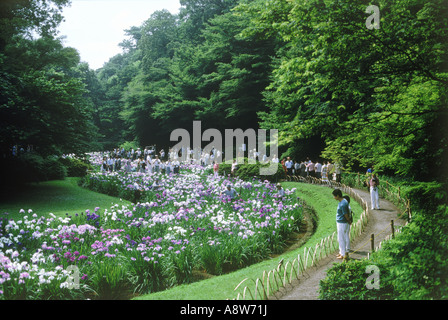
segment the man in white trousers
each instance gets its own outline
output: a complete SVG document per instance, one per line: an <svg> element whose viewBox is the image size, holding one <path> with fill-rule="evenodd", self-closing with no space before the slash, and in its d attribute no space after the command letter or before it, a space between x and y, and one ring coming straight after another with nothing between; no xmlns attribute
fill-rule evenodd
<svg viewBox="0 0 448 320"><path fill-rule="evenodd" d="M339 253L337 256L338 259L342 259L347 258L347 248L349 248L349 244L350 238L349 239L350 225L351 222L350 217L349 205L347 200L343 198L341 189L335 189L332 193L335 200L339 202L337 209L336 220L337 224L337 228L339 247Z"/></svg>
<svg viewBox="0 0 448 320"><path fill-rule="evenodd" d="M377 174L373 174L369 182L370 187L371 205L371 209L373 210L377 209L378 210L380 209L379 202L379 193L378 188L379 184L379 180L376 175Z"/></svg>

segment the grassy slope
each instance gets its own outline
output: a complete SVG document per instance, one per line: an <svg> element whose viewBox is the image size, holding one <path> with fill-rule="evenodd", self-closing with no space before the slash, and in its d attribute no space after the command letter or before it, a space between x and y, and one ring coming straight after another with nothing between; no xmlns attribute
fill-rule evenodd
<svg viewBox="0 0 448 320"><path fill-rule="evenodd" d="M274 259L265 261L232 273L187 285L182 285L165 291L137 297L136 299L151 300L223 300L236 298L235 288L244 278L255 279L262 276L264 270L270 270L276 267L282 258L293 260L299 254L303 254L303 247ZM323 238L333 233L336 229L336 224L335 219L337 203L333 198L330 188L314 185L299 183L283 183L284 187L289 189L293 188L297 188L297 195L303 199L318 212L319 220L318 227L315 233L305 245L309 247L314 246ZM363 211L357 203L353 202L351 206L354 212L359 214Z"/></svg>
<svg viewBox="0 0 448 320"><path fill-rule="evenodd" d="M31 184L18 191L14 192L3 191L0 197L0 216L5 212L9 213L8 217L13 218L19 215L20 209L24 209L27 215L28 209L32 209L34 213L45 216L51 213L61 217L67 213L71 214L80 213L88 209L92 211L97 207L103 208L110 208L112 204L119 203L128 204L129 202L105 195L96 193L83 188L78 185L79 178L68 178L64 180L53 181Z"/></svg>

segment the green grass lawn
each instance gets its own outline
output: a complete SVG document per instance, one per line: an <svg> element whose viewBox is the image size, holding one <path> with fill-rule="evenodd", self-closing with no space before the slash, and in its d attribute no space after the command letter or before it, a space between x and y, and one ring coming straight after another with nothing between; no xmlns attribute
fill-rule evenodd
<svg viewBox="0 0 448 320"><path fill-rule="evenodd" d="M27 215L28 209L32 209L35 214L46 216L51 212L57 216L62 216L68 213L69 215L83 212L88 209L92 211L97 207L104 208L110 208L112 204L119 203L128 204L128 201L121 201L120 199L93 192L78 186L79 178L67 178L64 180L50 181L46 182L29 184L17 190L4 190L0 196L0 216L6 212L9 213L8 217L13 218L19 215L19 210L24 209Z"/></svg>

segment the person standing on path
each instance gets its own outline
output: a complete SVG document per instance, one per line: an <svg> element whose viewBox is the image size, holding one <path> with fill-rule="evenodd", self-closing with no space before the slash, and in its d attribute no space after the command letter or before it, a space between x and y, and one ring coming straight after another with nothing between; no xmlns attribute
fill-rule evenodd
<svg viewBox="0 0 448 320"><path fill-rule="evenodd" d="M287 157L287 161L285 162L286 172L288 176L292 176L293 164L293 162L290 157Z"/></svg>
<svg viewBox="0 0 448 320"><path fill-rule="evenodd" d="M335 189L332 193L335 200L339 202L337 209L336 219L337 225L337 230L339 246L339 253L337 256L338 259L342 259L346 257L347 253L347 249L349 245L350 216L349 205L347 200L343 198L341 189Z"/></svg>
<svg viewBox="0 0 448 320"><path fill-rule="evenodd" d="M373 172L372 177L369 182L370 189L371 203L371 208L372 210L376 209L378 210L380 209L379 202L379 194L378 187L380 183L375 173L374 174Z"/></svg>

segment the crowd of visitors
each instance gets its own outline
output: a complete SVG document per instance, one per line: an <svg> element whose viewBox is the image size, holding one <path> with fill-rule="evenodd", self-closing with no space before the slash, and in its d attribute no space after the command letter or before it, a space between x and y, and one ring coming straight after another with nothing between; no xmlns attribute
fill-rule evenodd
<svg viewBox="0 0 448 320"><path fill-rule="evenodd" d="M136 170L140 172L155 172L178 173L181 163L196 164L204 166L212 166L214 174L218 175L219 165L224 159L224 153L217 149L213 148L208 152L198 148L194 149L189 148L178 150L170 148L167 153L163 148L158 153L155 146L150 146L142 150L141 148L126 150L123 148L117 148L110 152L108 156L104 157L101 169L103 171L116 171L123 170L127 171ZM246 153L239 150L240 155L247 154L248 160L255 160L264 163L272 162L281 164L284 170L286 176L300 176L306 178L312 177L326 181L341 182L341 166L337 163L334 164L329 161L312 161L308 156L305 160L299 161L295 161L288 157L281 160L275 155L268 157L264 154L260 154L255 150ZM236 158L232 163L231 170L233 176L238 165ZM138 161L137 168L133 169L131 165L132 161Z"/></svg>
<svg viewBox="0 0 448 320"><path fill-rule="evenodd" d="M179 173L181 162L177 159L166 158L165 150L160 150L159 154L156 154L156 150L154 146L146 147L143 151L139 148L135 149L131 149L127 151L123 148L118 148L108 153L108 156L104 156L101 166L101 171L108 171L110 172L123 170L127 172L135 171L145 173L164 173L168 174L172 173L177 174ZM137 162L137 166L132 166L132 162Z"/></svg>
<svg viewBox="0 0 448 320"><path fill-rule="evenodd" d="M329 161L322 161L318 160L315 162L307 157L306 160L300 161L293 161L290 157L286 157L280 162L287 176L300 176L306 178L311 177L328 181L333 180L337 182L341 182L341 175L342 167L338 162L334 164ZM278 162L278 158L274 157L275 158L271 161Z"/></svg>
<svg viewBox="0 0 448 320"><path fill-rule="evenodd" d="M28 153L34 151L34 146L30 144L29 144L25 146L16 144L7 149L0 149L0 157L3 158L16 157L22 154Z"/></svg>
<svg viewBox="0 0 448 320"><path fill-rule="evenodd" d="M223 152L214 148L210 151L205 151L202 149L192 149L188 148L180 150L176 150L171 148L166 153L162 148L158 153L155 146L151 146L141 150L140 148L127 150L120 148L115 149L102 159L101 171L118 171L123 170L127 172L134 171L145 173L155 173L178 174L180 169L181 163L186 162L190 164L196 164L204 166L211 166L216 177L219 171L219 164L223 159ZM286 177L299 176L305 178L314 178L322 180L324 182L332 181L341 182L341 176L342 166L338 163L332 163L329 161L314 161L308 157L302 161L294 161L290 157L286 157L281 160L274 154L271 158L260 154L255 150L247 152L248 158L262 162L266 162L281 163ZM377 210L380 208L379 203L379 195L378 190L379 182L378 178L371 168L366 171L367 177L366 183L371 197L371 206L372 210ZM238 165L237 159L234 159L231 168L231 175L234 176ZM238 151L245 155L244 149ZM132 162L137 162L137 165L131 166ZM185 157L181 156L185 151ZM232 193L232 198L236 195ZM279 189L280 194L282 189Z"/></svg>
<svg viewBox="0 0 448 320"><path fill-rule="evenodd" d="M199 149L174 150L170 148L166 154L163 149L156 153L155 147L148 147L143 150L139 149L126 151L122 149L116 149L111 152L109 157L103 157L102 171L112 171L123 170L127 171L136 170L140 172L145 172L179 173L180 164L184 163L181 159L190 164L198 164L204 166L212 166L215 178L218 174L220 161L223 161L223 153L213 148L210 152ZM266 163L270 161L274 163L280 163L283 168L286 177L299 176L305 178L315 178L325 182L333 181L340 182L342 167L338 162L334 164L329 161L314 161L308 158L302 161L295 161L288 157L281 160L275 155L270 158L255 152L247 152L248 158ZM353 213L350 206L350 197L342 194L341 189L334 189L332 193L334 198L338 203L336 214L337 231L339 247L338 259L347 259L350 251L350 228L353 221ZM373 169L369 168L366 173L366 185L370 193L372 210L380 209L378 188L379 180ZM225 196L231 200L237 199L241 196L232 185L226 184L220 196ZM281 184L276 184L278 197L285 197L285 191ZM231 175L234 176L238 165L238 158L233 160L231 168ZM133 161L137 161L137 166L130 166ZM187 157L182 157L182 152L186 152Z"/></svg>

